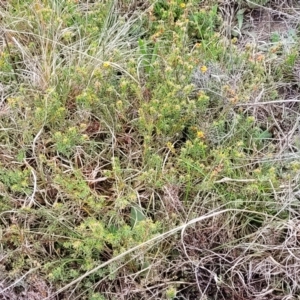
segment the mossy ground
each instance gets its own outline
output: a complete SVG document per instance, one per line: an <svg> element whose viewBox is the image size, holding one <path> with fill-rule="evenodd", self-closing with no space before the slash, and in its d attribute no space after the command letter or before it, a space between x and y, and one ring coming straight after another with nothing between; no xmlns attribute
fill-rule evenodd
<svg viewBox="0 0 300 300"><path fill-rule="evenodd" d="M0 3L1 30L0 51L0 204L1 219L0 299L247 299L296 299L299 294L299 147L299 4L292 1L212 1L162 1L95 1L13 0Z"/></svg>

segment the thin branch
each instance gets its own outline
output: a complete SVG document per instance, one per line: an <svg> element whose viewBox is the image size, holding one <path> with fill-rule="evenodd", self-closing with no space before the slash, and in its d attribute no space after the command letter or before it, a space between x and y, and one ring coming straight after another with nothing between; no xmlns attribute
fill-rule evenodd
<svg viewBox="0 0 300 300"><path fill-rule="evenodd" d="M226 209L220 211L214 212L210 214L196 218L195 218L184 224L152 238L147 241L129 249L113 258L101 264L87 272L71 282L60 289L50 296L43 299L44 300L49 300L66 290L72 286L78 283L90 275L96 272L114 262L119 260L129 254L137 250L143 249L147 245L152 243L157 242L174 234L180 231L185 231L187 227L188 227L198 222L202 221L206 219L215 217L215 216L229 212L242 212L267 216L267 214L261 212L239 209Z"/></svg>

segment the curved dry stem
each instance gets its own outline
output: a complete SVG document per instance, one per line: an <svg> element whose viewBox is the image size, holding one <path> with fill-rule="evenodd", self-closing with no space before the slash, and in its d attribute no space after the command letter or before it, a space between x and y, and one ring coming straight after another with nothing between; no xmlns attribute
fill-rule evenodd
<svg viewBox="0 0 300 300"><path fill-rule="evenodd" d="M223 214L230 212L239 212L250 213L264 216L268 216L267 214L255 211L246 210L240 209L226 209L224 210L218 211L201 217L195 218L184 224L180 226L174 228L170 230L136 246L105 262L94 268L71 282L60 289L52 295L48 297L44 298L44 300L50 300L54 296L59 294L66 290L72 286L78 283L90 275L96 272L114 262L119 260L129 254L137 250L139 250L146 246L146 245L160 241L170 236L171 236L180 231L184 232L188 227L204 220Z"/></svg>

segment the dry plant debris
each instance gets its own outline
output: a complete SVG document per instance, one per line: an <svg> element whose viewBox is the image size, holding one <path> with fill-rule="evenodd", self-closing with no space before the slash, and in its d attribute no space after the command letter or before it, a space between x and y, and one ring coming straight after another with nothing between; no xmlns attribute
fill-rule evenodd
<svg viewBox="0 0 300 300"><path fill-rule="evenodd" d="M141 1L13 0L0 3L0 299L49 300L67 299L100 300L172 299L297 300L300 294L299 152L300 148L299 31L300 9L299 1L251 0L157 0Z"/></svg>

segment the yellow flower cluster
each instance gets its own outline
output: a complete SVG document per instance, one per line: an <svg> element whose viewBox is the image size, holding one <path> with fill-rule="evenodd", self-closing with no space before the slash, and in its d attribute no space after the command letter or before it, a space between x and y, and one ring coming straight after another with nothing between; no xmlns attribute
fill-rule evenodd
<svg viewBox="0 0 300 300"><path fill-rule="evenodd" d="M103 67L106 68L110 67L110 62L107 61L103 63Z"/></svg>
<svg viewBox="0 0 300 300"><path fill-rule="evenodd" d="M207 72L207 67L204 65L200 67L200 69L203 74Z"/></svg>
<svg viewBox="0 0 300 300"><path fill-rule="evenodd" d="M205 138L205 135L203 131L197 131L197 136L200 140L201 139Z"/></svg>

